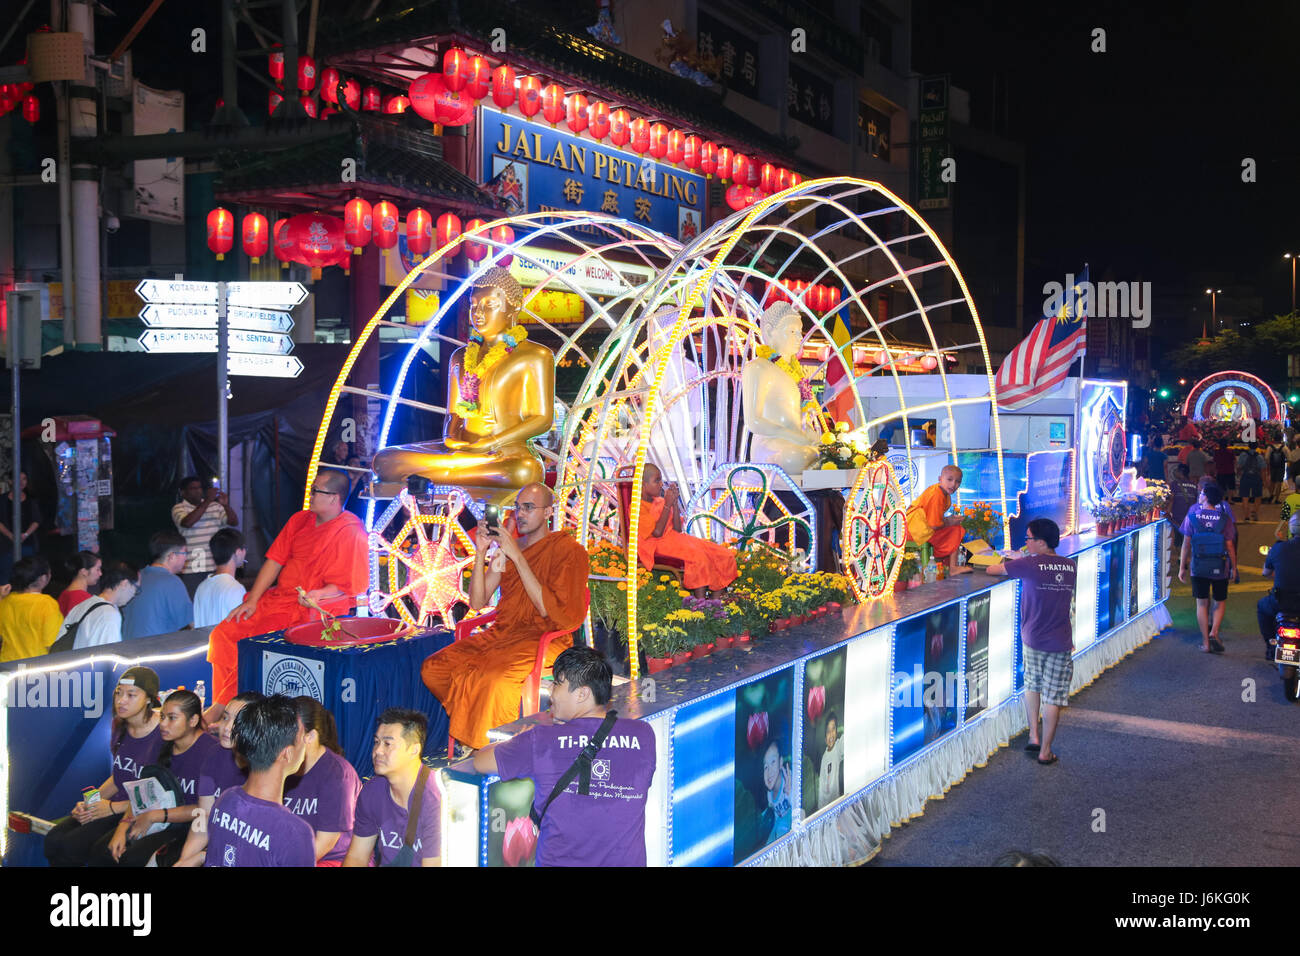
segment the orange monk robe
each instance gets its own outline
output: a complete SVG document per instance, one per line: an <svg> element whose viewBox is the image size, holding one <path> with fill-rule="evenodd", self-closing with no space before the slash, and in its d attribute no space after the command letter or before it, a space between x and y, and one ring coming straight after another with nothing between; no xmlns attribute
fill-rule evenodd
<svg viewBox="0 0 1300 956"><path fill-rule="evenodd" d="M282 565L276 584L263 595L250 618L237 622L227 621L217 625L211 633L208 654L213 670L213 701L225 705L237 691L238 640L279 630L319 617L314 610L298 603L297 587L310 591L337 585L345 595L332 601L320 602L322 607L333 614L346 614L355 603L356 596L368 591L367 536L361 520L347 511L318 526L315 513L303 509L290 518L267 552L266 557Z"/></svg>
<svg viewBox="0 0 1300 956"><path fill-rule="evenodd" d="M930 543L936 559L945 558L954 552L964 536L964 530L961 525L943 526L944 513L950 508L951 497L936 483L927 488L907 509L906 518L909 539L919 544Z"/></svg>
<svg viewBox="0 0 1300 956"><path fill-rule="evenodd" d="M501 595L495 619L485 632L453 643L425 659L421 669L422 680L448 712L452 737L477 749L488 744L487 731L519 718L523 684L534 666L539 641L544 632L576 629L585 618L587 600L586 587L589 565L587 552L570 534L554 531L522 551L524 557L542 589L547 615L540 614L524 587L515 564L507 560L501 579ZM560 652L572 646L571 635L552 641L544 661L549 667Z"/></svg>
<svg viewBox="0 0 1300 956"><path fill-rule="evenodd" d="M734 552L725 546L693 537L673 529L670 523L666 525L662 536L656 538L652 534L665 505L663 497L650 502L643 501L639 525L638 556L643 568L653 569L656 557L668 557L682 561L684 565L683 586L688 589L705 587L720 591L737 578L738 574Z"/></svg>

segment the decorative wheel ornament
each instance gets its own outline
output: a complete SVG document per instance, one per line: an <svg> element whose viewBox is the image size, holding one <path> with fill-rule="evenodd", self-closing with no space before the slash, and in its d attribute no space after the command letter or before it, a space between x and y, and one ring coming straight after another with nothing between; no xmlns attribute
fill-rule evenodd
<svg viewBox="0 0 1300 956"><path fill-rule="evenodd" d="M391 542L378 533L370 534L372 556L387 557L386 590L377 587L369 596L373 613L395 613L408 625L424 627L439 619L448 627L453 626L452 610L457 603L469 603L462 585L464 569L473 564L474 542L459 523L459 516L465 506L464 496L456 491L436 503L437 513L421 513L419 505L404 489L393 502L406 510L407 519Z"/></svg>
<svg viewBox="0 0 1300 956"><path fill-rule="evenodd" d="M747 463L721 466L688 505L684 528L687 533L726 543L741 550L761 548L773 552L788 562L806 560L808 554L816 554L816 524L814 506L778 465ZM797 547L797 534L801 529L811 543L806 553Z"/></svg>
<svg viewBox="0 0 1300 956"><path fill-rule="evenodd" d="M841 543L844 568L858 601L876 600L890 593L903 560L906 531L904 499L893 468L887 461L875 461L863 467L846 500Z"/></svg>

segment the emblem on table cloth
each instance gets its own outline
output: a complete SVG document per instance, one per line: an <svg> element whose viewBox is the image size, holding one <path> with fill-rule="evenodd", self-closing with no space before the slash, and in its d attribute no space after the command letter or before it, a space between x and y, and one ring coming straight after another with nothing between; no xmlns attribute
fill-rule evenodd
<svg viewBox="0 0 1300 956"><path fill-rule="evenodd" d="M874 600L884 596L891 589L903 559L906 539L906 522L902 493L892 467L886 461L876 461L862 468L846 500L841 545L844 570L859 601Z"/></svg>
<svg viewBox="0 0 1300 956"><path fill-rule="evenodd" d="M913 492L919 481L919 469L917 464L905 454L889 454L886 459L893 468L901 491L905 499L910 501L914 496Z"/></svg>
<svg viewBox="0 0 1300 956"><path fill-rule="evenodd" d="M322 703L326 703L323 692L324 682L324 662L271 652L263 651L262 692L267 695L282 694L289 697L308 696Z"/></svg>

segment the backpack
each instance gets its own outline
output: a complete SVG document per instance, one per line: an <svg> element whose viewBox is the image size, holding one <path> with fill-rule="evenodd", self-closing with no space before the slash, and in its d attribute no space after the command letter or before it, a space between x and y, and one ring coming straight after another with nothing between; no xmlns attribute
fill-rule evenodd
<svg viewBox="0 0 1300 956"><path fill-rule="evenodd" d="M113 606L108 602L104 601L90 608L73 624L68 625L64 633L49 649L50 654L73 650L79 629L84 622L100 608Z"/></svg>
<svg viewBox="0 0 1300 956"><path fill-rule="evenodd" d="M1201 513L1197 514L1193 527L1197 529L1190 535L1191 553L1191 576L1203 578L1216 578L1226 576L1227 560L1226 538L1223 530L1208 530L1200 522Z"/></svg>
<svg viewBox="0 0 1300 956"><path fill-rule="evenodd" d="M1270 467L1281 469L1285 463L1285 457L1280 447L1275 446L1270 450L1269 457L1269 461Z"/></svg>
<svg viewBox="0 0 1300 956"><path fill-rule="evenodd" d="M1242 465L1242 475L1255 475L1260 473L1260 457L1257 452L1252 452L1248 451L1244 453L1245 459Z"/></svg>

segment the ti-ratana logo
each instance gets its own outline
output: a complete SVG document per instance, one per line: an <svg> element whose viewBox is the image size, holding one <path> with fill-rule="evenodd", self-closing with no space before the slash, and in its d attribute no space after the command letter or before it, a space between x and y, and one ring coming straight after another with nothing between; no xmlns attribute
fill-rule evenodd
<svg viewBox="0 0 1300 956"><path fill-rule="evenodd" d="M264 693L268 695L281 694L289 697L302 696L309 696L324 704L323 690L316 676L303 660L291 657L284 657L274 663L264 675Z"/></svg>
<svg viewBox="0 0 1300 956"><path fill-rule="evenodd" d="M1059 584L1063 582L1064 575L1058 572L1055 576L1055 581Z"/></svg>
<svg viewBox="0 0 1300 956"><path fill-rule="evenodd" d="M591 775L593 779L603 781L608 780L610 775L610 764L608 759L598 759L592 761L591 770Z"/></svg>
<svg viewBox="0 0 1300 956"><path fill-rule="evenodd" d="M223 852L223 865L227 867L235 867L237 863L236 847L232 844L227 844Z"/></svg>

